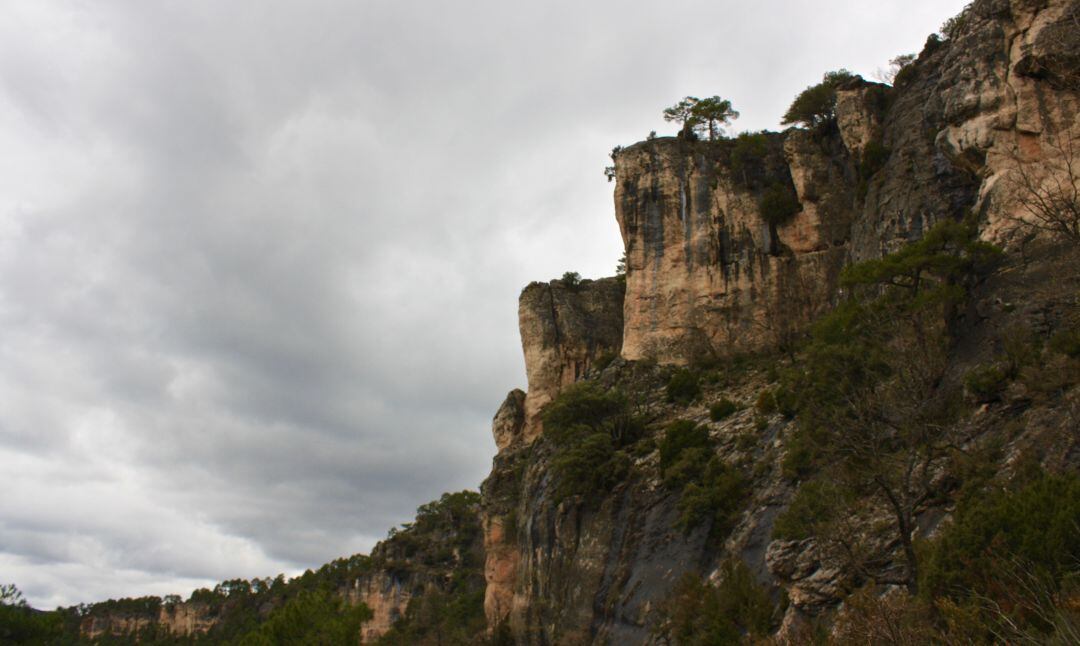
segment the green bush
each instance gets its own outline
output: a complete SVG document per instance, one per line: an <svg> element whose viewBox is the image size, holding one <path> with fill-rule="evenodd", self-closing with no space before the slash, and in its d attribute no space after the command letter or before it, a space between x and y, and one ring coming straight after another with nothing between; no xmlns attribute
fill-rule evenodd
<svg viewBox="0 0 1080 646"><path fill-rule="evenodd" d="M681 577L659 609L660 618L654 635L663 642L682 645L696 645L735 644L747 642L744 636L756 639L767 637L777 623L778 613L766 588L757 583L753 574L741 560L729 559L720 566L720 583L714 587L693 573L686 573Z"/></svg>
<svg viewBox="0 0 1080 646"><path fill-rule="evenodd" d="M630 467L630 460L625 450L641 437L645 427L641 419L632 414L628 401L619 391L605 390L594 382L581 382L565 389L558 397L546 406L542 414L545 436L552 441L553 453L551 460L555 500L562 500L571 496L580 495L591 501L594 494L609 488L626 477Z"/></svg>
<svg viewBox="0 0 1080 646"><path fill-rule="evenodd" d="M618 352L611 350L605 350L597 356L593 363L593 369L597 372L602 372L619 356Z"/></svg>
<svg viewBox="0 0 1080 646"><path fill-rule="evenodd" d="M63 631L64 618L61 611L49 612L40 612L29 607L22 594L14 584L2 584L0 588L0 644L43 644L66 643L60 641Z"/></svg>
<svg viewBox="0 0 1080 646"><path fill-rule="evenodd" d="M1009 381L1009 374L1000 364L992 363L975 367L967 372L964 378L964 383L969 393L979 401L984 402L996 400L1005 389Z"/></svg>
<svg viewBox="0 0 1080 646"><path fill-rule="evenodd" d="M680 489L691 483L700 479L713 455L713 447L691 447L682 451L662 472L663 483L667 486L674 489Z"/></svg>
<svg viewBox="0 0 1080 646"><path fill-rule="evenodd" d="M1059 331L1050 339L1049 348L1053 351L1067 356L1073 358L1080 358L1080 326Z"/></svg>
<svg viewBox="0 0 1080 646"><path fill-rule="evenodd" d="M413 597L408 603L404 615L395 622L389 631L373 642L380 646L411 646L419 644L440 644L448 646L469 646L486 643L483 639L486 629L486 621L483 609L484 581L480 573L465 573L457 572L445 590L428 588L424 594Z"/></svg>
<svg viewBox="0 0 1080 646"><path fill-rule="evenodd" d="M726 535L730 528L733 514L739 509L745 494L745 481L738 471L726 465L715 453L715 449L706 427L683 419L669 426L659 444L661 474L666 487L682 490L678 506L680 512L679 527L688 531L704 523L711 523L710 534L715 538Z"/></svg>
<svg viewBox="0 0 1080 646"><path fill-rule="evenodd" d="M782 386L776 388L763 390L759 395L755 403L756 409L763 415L770 415L775 413L779 413L789 418L795 415L797 407L797 399L792 391Z"/></svg>
<svg viewBox="0 0 1080 646"><path fill-rule="evenodd" d="M843 494L837 485L829 481L822 480L802 483L790 505L775 520L772 535L774 539L787 540L801 540L814 536L816 526L829 520L837 508L837 501Z"/></svg>
<svg viewBox="0 0 1080 646"><path fill-rule="evenodd" d="M746 481L737 470L727 465L717 456L713 456L706 464L697 479L685 485L678 506L680 513L680 525L684 530L689 531L704 523L710 523L710 536L714 539L720 539L729 533L733 525L735 516L741 505L746 493Z"/></svg>
<svg viewBox="0 0 1080 646"><path fill-rule="evenodd" d="M610 435L602 432L592 432L584 435L580 440L558 452L552 459L551 468L555 483L555 499L559 501L575 495L589 496L595 493L607 490L625 478L629 470L629 457L623 451L616 451Z"/></svg>
<svg viewBox="0 0 1080 646"><path fill-rule="evenodd" d="M807 88L797 96L783 117L782 124L786 125L799 124L809 128L820 127L832 121L835 117L836 87L845 82L853 80L858 76L844 69L826 73L821 83Z"/></svg>
<svg viewBox="0 0 1080 646"><path fill-rule="evenodd" d="M578 272L568 271L563 274L560 280L565 287L572 290L579 287L582 279L580 274Z"/></svg>
<svg viewBox="0 0 1080 646"><path fill-rule="evenodd" d="M692 369L683 368L676 371L671 377L666 387L667 402L683 405L688 405L700 396L701 392L698 373Z"/></svg>
<svg viewBox="0 0 1080 646"><path fill-rule="evenodd" d="M781 465L781 471L784 478L791 481L797 481L807 476L813 472L819 461L823 449L828 441L827 433L823 432L817 428L801 425L786 442L786 450Z"/></svg>
<svg viewBox="0 0 1080 646"><path fill-rule="evenodd" d="M738 405L734 402L726 398L714 403L710 408L709 413L711 421L718 422L726 418L735 413L738 409Z"/></svg>
<svg viewBox="0 0 1080 646"><path fill-rule="evenodd" d="M739 134L732 142L730 157L730 166L733 175L742 179L744 185L749 187L757 183L760 178L767 174L766 163L769 153L769 143L768 136L763 132L755 133L745 132Z"/></svg>
<svg viewBox="0 0 1080 646"><path fill-rule="evenodd" d="M679 420L668 426L659 444L660 460L660 467L663 471L676 462L683 451L693 448L707 448L711 446L708 428L687 420Z"/></svg>
<svg viewBox="0 0 1080 646"><path fill-rule="evenodd" d="M789 187L779 183L773 183L764 192L759 202L759 211L763 220L771 225L778 226L785 223L800 211L801 207L793 190Z"/></svg>
<svg viewBox="0 0 1080 646"><path fill-rule="evenodd" d="M957 38L971 20L973 12L973 3L969 3L960 13L947 19L940 27L939 32L945 39L952 39Z"/></svg>
<svg viewBox="0 0 1080 646"><path fill-rule="evenodd" d="M595 382L585 381L566 388L544 408L542 415L544 434L558 444L572 443L581 437L583 432L604 432L611 436L616 448L621 448L637 441L644 429L643 421L631 412L630 404L624 395L616 389L606 390Z"/></svg>
<svg viewBox="0 0 1080 646"><path fill-rule="evenodd" d="M371 610L364 604L349 606L338 596L330 591L319 590L315 591L302 591L283 606L274 610L263 624L239 640L240 646L269 646L288 643L349 644L359 644L361 624L373 617Z"/></svg>
<svg viewBox="0 0 1080 646"><path fill-rule="evenodd" d="M1016 491L999 490L967 498L963 507L957 509L953 522L945 527L937 538L924 546L921 588L925 594L958 598L973 594L987 594L1000 584L999 575L1008 564L1022 563L1025 569L1059 582L1080 563L1080 477L1074 474L1059 476L1042 474L1038 479Z"/></svg>

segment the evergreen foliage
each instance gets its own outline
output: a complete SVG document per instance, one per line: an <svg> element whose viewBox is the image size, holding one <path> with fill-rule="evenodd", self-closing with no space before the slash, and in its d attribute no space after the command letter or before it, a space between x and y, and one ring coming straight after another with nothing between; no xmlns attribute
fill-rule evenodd
<svg viewBox="0 0 1080 646"><path fill-rule="evenodd" d="M707 427L687 420L681 420L669 425L658 445L661 474L665 486L681 492L678 507L680 513L679 526L688 531L704 524L709 525L711 538L720 539L730 531L734 516L746 495L746 482L738 470L724 463L717 454Z"/></svg>
<svg viewBox="0 0 1080 646"><path fill-rule="evenodd" d="M851 291L849 298L816 324L799 366L786 377L786 389L798 395L794 403L800 427L789 445L783 468L788 477L805 477L826 461L830 466L830 478L853 499L874 501L892 516L906 569L898 579L914 591L918 583L918 560L911 537L918 508L945 493L930 475L952 461L947 434L959 411L956 393L943 386L943 371L952 341L950 330L956 311L970 289L994 268L1001 252L977 239L974 225L946 220L932 228L921 240L883 258L853 265L843 271L840 282ZM781 535L806 535L811 524L798 520L813 515L816 490L811 487L797 499L798 504L781 526Z"/></svg>
<svg viewBox="0 0 1080 646"><path fill-rule="evenodd" d="M573 496L582 496L589 500L592 494L608 489L625 478L630 468L630 459L625 449L639 438L644 430L644 422L632 413L628 400L620 391L603 389L598 383L585 381L567 388L545 408L543 413L544 433L552 445L551 471L553 475L555 499L560 500Z"/></svg>
<svg viewBox="0 0 1080 646"><path fill-rule="evenodd" d="M739 113L733 109L731 102L718 96L714 96L703 99L687 96L676 104L664 110L663 115L665 120L679 122L683 127L682 136L689 138L704 134L708 135L710 141L720 138L723 128L733 120L739 118Z"/></svg>
<svg viewBox="0 0 1080 646"><path fill-rule="evenodd" d="M722 420L735 413L738 409L738 405L734 402L725 398L715 403L710 407L709 414L712 421L717 422Z"/></svg>
<svg viewBox="0 0 1080 646"><path fill-rule="evenodd" d="M698 398L701 394L700 377L697 371L687 368L681 368L672 374L666 387L666 395L668 402L686 406Z"/></svg>
<svg viewBox="0 0 1080 646"><path fill-rule="evenodd" d="M714 587L691 572L682 576L659 611L659 621L656 633L663 643L706 646L743 643L747 638L751 640L765 638L777 623L778 615L767 590L756 582L750 570L741 560L729 559L720 566L720 584Z"/></svg>
<svg viewBox="0 0 1080 646"><path fill-rule="evenodd" d="M835 117L836 90L839 85L859 77L845 69L826 73L820 83L808 87L797 96L783 117L782 124L786 125L799 124L808 128L820 128L833 121Z"/></svg>
<svg viewBox="0 0 1080 646"><path fill-rule="evenodd" d="M785 223L801 210L801 206L792 188L778 182L770 185L765 191L759 201L759 212L764 221L775 227Z"/></svg>

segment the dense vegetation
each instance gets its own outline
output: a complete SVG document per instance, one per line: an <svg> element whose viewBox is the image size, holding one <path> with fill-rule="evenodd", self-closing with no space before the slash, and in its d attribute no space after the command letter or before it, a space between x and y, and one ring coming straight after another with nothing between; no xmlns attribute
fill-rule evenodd
<svg viewBox="0 0 1080 646"><path fill-rule="evenodd" d="M484 631L482 538L479 517L479 493L465 491L447 494L418 508L415 521L392 531L370 556L360 555L339 559L287 581L284 577L225 581L211 589L196 589L186 602L188 609L214 625L204 634L176 637L158 622L159 614L173 615L184 601L175 596L113 600L51 612L38 612L27 608L13 587L0 603L0 642L59 644L89 643L80 633L94 621L104 633L93 641L98 644L235 644L245 646L294 643L337 645L359 642L361 625L372 618L371 609L347 595L356 580L379 570L404 585L420 584L423 594L415 595L402 617L380 643L393 644L473 644Z"/></svg>
<svg viewBox="0 0 1080 646"><path fill-rule="evenodd" d="M755 581L752 574L741 560L727 560L720 567L720 585L714 586L691 573L686 573L675 586L670 597L658 611L659 619L655 633L663 642L691 646L697 645L738 644L745 638L765 638L777 624L778 613L766 589Z"/></svg>
<svg viewBox="0 0 1080 646"><path fill-rule="evenodd" d="M626 449L640 437L644 430L644 421L634 413L626 396L617 390L606 390L594 382L582 382L566 389L545 408L543 415L545 435L551 442L554 452L551 461L551 470L555 484L555 499L560 500L573 496L582 496L588 499L596 492L604 491L624 479L629 469L630 459Z"/></svg>

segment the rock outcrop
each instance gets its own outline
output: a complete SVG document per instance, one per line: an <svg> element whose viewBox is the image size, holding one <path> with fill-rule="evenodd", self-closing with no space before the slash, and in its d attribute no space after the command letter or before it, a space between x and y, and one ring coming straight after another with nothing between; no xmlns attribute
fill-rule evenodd
<svg viewBox="0 0 1080 646"><path fill-rule="evenodd" d="M622 317L624 284L618 277L599 280L582 280L578 282L555 280L548 283L532 283L523 290L519 300L519 325L526 366L528 390L524 403L523 441L532 441L541 432L540 411L562 388L583 378L600 358L605 357L609 360L618 355L622 345L623 325Z"/></svg>
<svg viewBox="0 0 1080 646"><path fill-rule="evenodd" d="M526 394L519 389L514 389L509 393L497 412L492 423L492 432L498 450L503 450L525 439L523 433L526 418L525 411Z"/></svg>
<svg viewBox="0 0 1080 646"><path fill-rule="evenodd" d="M760 158L742 162L742 168L735 168L733 142L696 142L663 137L627 147L616 156L616 214L626 247L627 263L623 357L630 360L655 359L663 363L687 363L775 345L791 326L809 320L836 290L836 276L846 256L844 223L851 221L851 205L836 211L819 208L818 203L844 203L844 159L838 164L814 142L785 142L782 135L767 135L766 149ZM799 191L801 206L788 221L769 223L762 215L761 202L766 190ZM788 149L796 163L789 166Z"/></svg>

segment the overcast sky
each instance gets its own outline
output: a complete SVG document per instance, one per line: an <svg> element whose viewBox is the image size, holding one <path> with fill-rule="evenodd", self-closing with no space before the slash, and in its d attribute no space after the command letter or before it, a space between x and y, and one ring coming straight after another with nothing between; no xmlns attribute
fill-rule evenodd
<svg viewBox="0 0 1080 646"><path fill-rule="evenodd" d="M525 384L515 308L521 286L575 270L590 278L611 274L622 250L604 169L612 146L675 131L660 111L685 95L722 95L743 112L736 129L774 128L795 93L841 66L870 76L896 54L915 51L964 0L552 1L469 0L113 1L6 0L0 7L0 534L0 583L15 582L38 608L145 594L180 593L227 578L291 574L369 548L422 504L446 491L478 487L494 453L489 421L508 390Z"/></svg>

